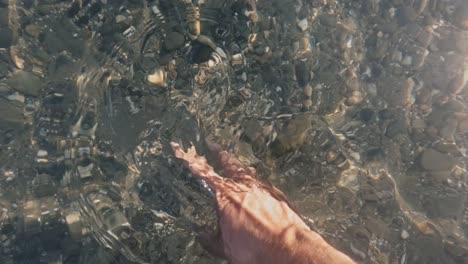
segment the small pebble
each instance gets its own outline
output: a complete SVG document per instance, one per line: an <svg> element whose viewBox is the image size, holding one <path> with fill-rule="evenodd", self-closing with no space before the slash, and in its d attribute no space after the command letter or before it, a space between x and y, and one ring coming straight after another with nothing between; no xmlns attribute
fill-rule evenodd
<svg viewBox="0 0 468 264"><path fill-rule="evenodd" d="M304 92L305 96L310 98L312 96L312 92L313 90L311 85L309 84L307 84L304 88Z"/></svg>
<svg viewBox="0 0 468 264"><path fill-rule="evenodd" d="M409 233L405 230L404 229L401 233L401 237L404 241L405 240L409 238Z"/></svg>
<svg viewBox="0 0 468 264"><path fill-rule="evenodd" d="M147 81L150 83L156 85L163 85L165 82L165 71L161 69L157 69L153 74L149 75L148 74Z"/></svg>
<svg viewBox="0 0 468 264"><path fill-rule="evenodd" d="M363 101L363 97L362 93L358 91L354 91L351 95L352 96L349 96L347 101L349 105L355 105L361 103Z"/></svg>
<svg viewBox="0 0 468 264"><path fill-rule="evenodd" d="M298 25L299 28L303 31L307 30L308 26L308 23L307 19L303 19L299 21L297 25Z"/></svg>

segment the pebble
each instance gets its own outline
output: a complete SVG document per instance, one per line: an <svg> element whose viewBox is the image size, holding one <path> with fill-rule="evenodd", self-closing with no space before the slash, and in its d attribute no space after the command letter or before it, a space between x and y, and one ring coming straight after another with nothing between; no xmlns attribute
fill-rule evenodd
<svg viewBox="0 0 468 264"><path fill-rule="evenodd" d="M164 48L169 51L173 51L180 48L184 45L185 41L185 39L183 35L178 32L171 32L167 34L164 41Z"/></svg>
<svg viewBox="0 0 468 264"><path fill-rule="evenodd" d="M25 97L17 92L15 92L15 93L8 96L7 97L8 100L13 101L17 101L21 103L24 103L25 99Z"/></svg>
<svg viewBox="0 0 468 264"><path fill-rule="evenodd" d="M363 96L361 92L359 91L353 91L351 95L348 97L347 102L350 105L355 105L361 103L363 100Z"/></svg>
<svg viewBox="0 0 468 264"><path fill-rule="evenodd" d="M124 22L126 19L127 18L123 15L117 15L115 19L115 22L118 23Z"/></svg>
<svg viewBox="0 0 468 264"><path fill-rule="evenodd" d="M23 107L24 105L18 102L14 101L7 101L7 100L0 97L0 123L2 128L19 128L23 126L24 124Z"/></svg>
<svg viewBox="0 0 468 264"><path fill-rule="evenodd" d="M245 82L247 81L247 75L244 71L241 76L241 80Z"/></svg>
<svg viewBox="0 0 468 264"><path fill-rule="evenodd" d="M312 92L313 90L311 85L309 84L307 84L304 88L304 94L305 96L310 98L312 96Z"/></svg>
<svg viewBox="0 0 468 264"><path fill-rule="evenodd" d="M453 157L447 154L445 154L430 148L429 148L423 151L421 158L421 165L425 170L432 171L441 171L452 170L455 166L457 164L457 160Z"/></svg>
<svg viewBox="0 0 468 264"><path fill-rule="evenodd" d="M402 230L401 234L401 238L404 240L408 239L409 238L409 234L406 230Z"/></svg>
<svg viewBox="0 0 468 264"><path fill-rule="evenodd" d="M443 128L442 126L439 130L439 133L441 137L448 141L453 141L454 139L454 134L456 130L458 125L458 121L454 118L448 118L444 123Z"/></svg>
<svg viewBox="0 0 468 264"><path fill-rule="evenodd" d="M412 64L412 57L408 55L406 55L401 63L402 63L402 65L408 66Z"/></svg>
<svg viewBox="0 0 468 264"><path fill-rule="evenodd" d="M33 24L29 24L25 29L26 33L32 37L38 37L40 35L41 31L41 27L39 25Z"/></svg>
<svg viewBox="0 0 468 264"><path fill-rule="evenodd" d="M303 19L299 21L297 25L298 25L299 28L303 31L307 30L308 28L308 23L307 19Z"/></svg>
<svg viewBox="0 0 468 264"><path fill-rule="evenodd" d="M467 118L463 120L458 124L458 131L463 134L468 133L468 118Z"/></svg>
<svg viewBox="0 0 468 264"><path fill-rule="evenodd" d="M0 48L9 48L11 45L13 39L13 35L11 30L8 28L3 28L1 29L0 30Z"/></svg>
<svg viewBox="0 0 468 264"><path fill-rule="evenodd" d="M0 8L0 27L7 27L8 25L9 16L8 15L8 8Z"/></svg>
<svg viewBox="0 0 468 264"><path fill-rule="evenodd" d="M42 149L38 151L37 156L38 157L40 158L44 158L48 156L48 154L47 150L42 150Z"/></svg>
<svg viewBox="0 0 468 264"><path fill-rule="evenodd" d="M163 85L165 82L165 75L166 75L164 70L162 69L156 69L153 74L148 75L147 77L147 81L152 84L157 85Z"/></svg>
<svg viewBox="0 0 468 264"><path fill-rule="evenodd" d="M300 86L303 87L310 81L311 77L309 68L307 64L308 63L301 62L295 65L295 72L297 81Z"/></svg>
<svg viewBox="0 0 468 264"><path fill-rule="evenodd" d="M9 80L9 86L20 93L25 95L28 96L37 96L39 95L42 88L42 82L40 78L32 73L24 71L17 71L13 77Z"/></svg>
<svg viewBox="0 0 468 264"><path fill-rule="evenodd" d="M10 87L6 84L4 83L0 83L0 95L7 94L11 91Z"/></svg>
<svg viewBox="0 0 468 264"><path fill-rule="evenodd" d="M454 13L453 13L452 17L454 24L461 28L465 30L468 30L468 2L466 1L461 1L461 2L457 8L456 8Z"/></svg>

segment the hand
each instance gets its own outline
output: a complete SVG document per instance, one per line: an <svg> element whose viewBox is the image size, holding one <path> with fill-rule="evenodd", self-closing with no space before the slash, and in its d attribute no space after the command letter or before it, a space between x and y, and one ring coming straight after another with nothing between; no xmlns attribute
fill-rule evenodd
<svg viewBox="0 0 468 264"><path fill-rule="evenodd" d="M194 147L189 148L185 153L177 143L171 143L176 157L183 159L185 164L192 173L204 180L216 192L216 196L219 230L216 235L201 234L199 240L206 249L213 254L227 259L231 264L276 263L354 263L350 258L333 248L319 235L309 229L300 216L290 206L284 194L276 188L260 181L255 178L255 172L253 168L244 166L240 161L213 143L207 144L215 159L223 170L224 178L217 174L204 157L198 155Z"/></svg>

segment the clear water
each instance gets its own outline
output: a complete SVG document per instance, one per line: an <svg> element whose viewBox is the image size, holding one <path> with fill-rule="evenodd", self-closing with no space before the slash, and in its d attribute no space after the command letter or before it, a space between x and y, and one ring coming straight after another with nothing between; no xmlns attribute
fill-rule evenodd
<svg viewBox="0 0 468 264"><path fill-rule="evenodd" d="M468 256L468 224L466 154L468 126L467 103L468 6L463 0L377 1L224 0L186 1L181 0L125 1L83 0L68 1L0 0L0 244L0 263L223 263L205 252L194 239L192 225L212 226L216 223L212 195L209 190L180 167L170 151L169 142L176 141L186 146L195 145L200 153L206 153L205 138L210 138L236 154L242 162L257 167L258 176L283 190L308 221L325 239L360 263L466 263Z"/></svg>

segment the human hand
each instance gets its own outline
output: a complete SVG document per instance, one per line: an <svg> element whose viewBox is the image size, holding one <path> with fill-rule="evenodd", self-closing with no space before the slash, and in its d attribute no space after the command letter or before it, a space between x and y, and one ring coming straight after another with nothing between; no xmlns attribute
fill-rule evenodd
<svg viewBox="0 0 468 264"><path fill-rule="evenodd" d="M204 157L198 155L194 147L189 148L185 153L177 143L171 143L175 156L183 160L186 167L195 175L204 180L216 193L216 197L219 229L216 235L200 234L199 241L212 254L225 258L232 264L255 263L354 263L351 259L331 246L319 235L309 229L300 216L292 209L283 193L276 188L260 181L255 178L255 172L253 168L244 166L240 161L213 143L207 144L215 159L222 169L224 178L217 174Z"/></svg>

